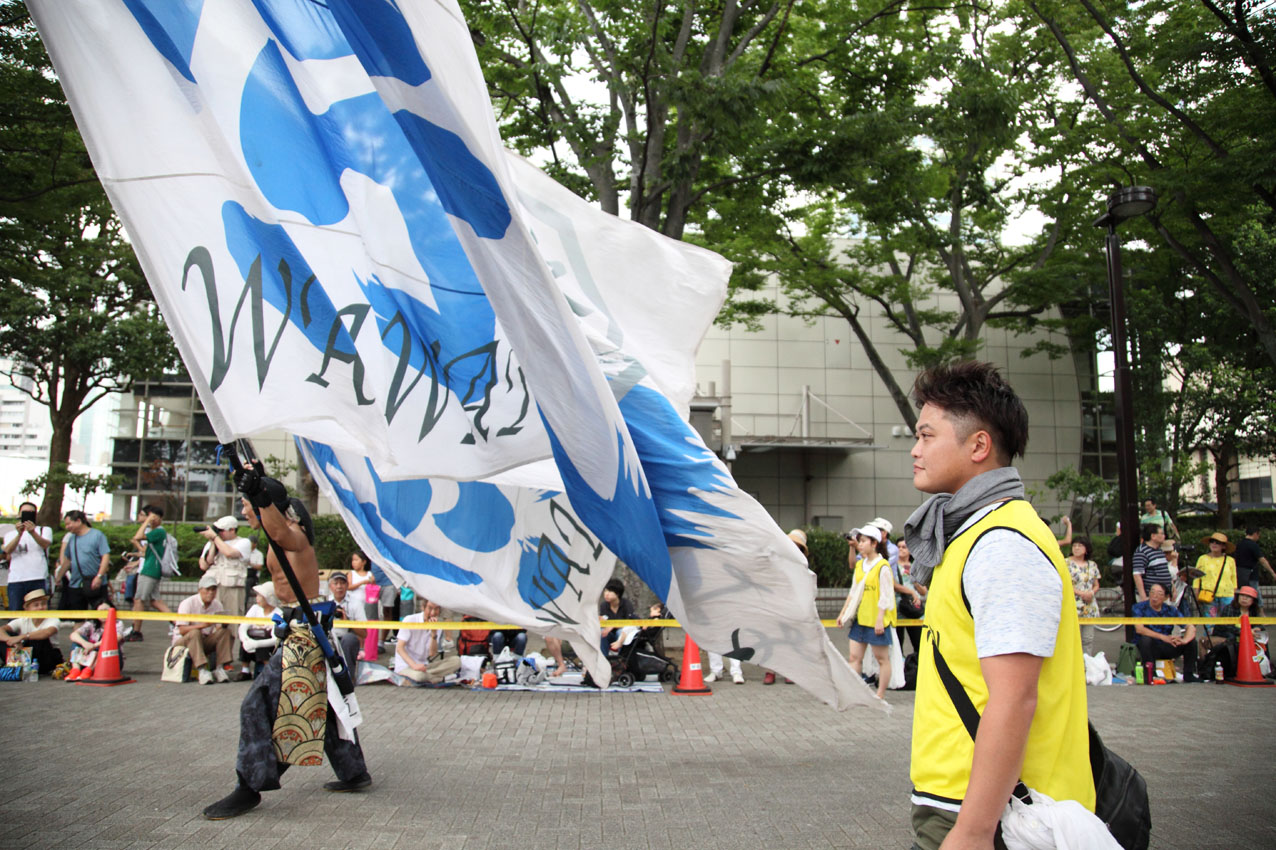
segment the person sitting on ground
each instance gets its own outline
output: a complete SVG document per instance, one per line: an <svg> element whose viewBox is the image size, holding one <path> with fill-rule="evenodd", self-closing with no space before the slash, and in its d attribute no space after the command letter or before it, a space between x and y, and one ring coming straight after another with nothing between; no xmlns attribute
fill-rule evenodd
<svg viewBox="0 0 1276 850"><path fill-rule="evenodd" d="M444 632L440 629L412 629L404 628L399 630L395 646L395 659L394 672L414 683L440 683L449 675L460 669L460 658L456 655L445 657L443 648ZM439 622L442 607L422 597L419 601L420 612L404 618L403 623L416 623Z"/></svg>
<svg viewBox="0 0 1276 850"><path fill-rule="evenodd" d="M362 621L366 620L363 603L357 602L348 595L349 578L344 572L333 572L328 579L328 588L330 596L336 604L334 619ZM332 638L337 641L351 673L355 675L360 647L366 636L366 630L346 627L333 627L331 631Z"/></svg>
<svg viewBox="0 0 1276 850"><path fill-rule="evenodd" d="M603 597L599 604L599 615L602 620L624 620L635 619L632 604L624 598L625 586L618 578L612 578L606 583L603 593ZM602 632L601 647L604 654L619 651L622 645L620 629L616 627L604 628Z"/></svg>
<svg viewBox="0 0 1276 850"><path fill-rule="evenodd" d="M555 661L555 666L553 671L549 674L551 678L555 678L560 677L566 673L568 666L565 660L563 652L563 643L561 639L550 636L544 638L546 650Z"/></svg>
<svg viewBox="0 0 1276 850"><path fill-rule="evenodd" d="M61 622L55 618L41 618L39 612L48 611L48 594L43 588L37 588L26 593L23 599L23 610L28 616L12 620L0 628L0 640L10 648L28 648L31 652L32 660L38 664L39 670L50 673L65 660L63 654L57 643L57 635Z"/></svg>
<svg viewBox="0 0 1276 850"><path fill-rule="evenodd" d="M1251 586L1245 586L1238 589L1235 593L1233 601L1220 612L1219 618L1239 618L1245 614L1251 619L1263 616L1260 594L1256 588ZM1232 625L1214 625L1210 636L1212 645L1217 645L1229 639L1239 640L1241 627ZM1263 629L1259 626L1251 626L1257 647L1267 648L1267 640L1261 640Z"/></svg>
<svg viewBox="0 0 1276 850"><path fill-rule="evenodd" d="M239 655L241 663L241 679L259 676L279 644L272 625L242 623L238 628L238 635L241 646ZM280 605L272 582L268 581L252 587L255 597L255 603L248 609L246 616L250 618L269 618Z"/></svg>
<svg viewBox="0 0 1276 850"><path fill-rule="evenodd" d="M1197 647L1195 641L1196 632L1194 624L1186 624L1183 636L1176 635L1173 622L1163 624L1135 624L1136 642L1141 660L1145 663L1166 659L1182 657L1184 662L1184 683L1197 682ZM1148 598L1135 604L1131 615L1136 618L1161 618L1172 620L1183 616L1179 609L1168 603L1166 587L1160 583L1152 583L1148 591Z"/></svg>
<svg viewBox="0 0 1276 850"><path fill-rule="evenodd" d="M494 656L499 655L508 645L514 655L521 656L525 654L528 638L526 630L520 629L508 629L506 630L493 630L489 636L491 651Z"/></svg>
<svg viewBox="0 0 1276 850"><path fill-rule="evenodd" d="M81 678L90 679L97 660L105 632L105 620L89 619L70 633L70 640L73 645L70 659L71 669L63 681L73 681ZM123 643L124 624L117 620L116 627L116 635L119 642ZM104 611L114 608L110 603L104 602L97 606L97 610ZM124 665L124 654L121 647L118 654L121 672Z"/></svg>
<svg viewBox="0 0 1276 850"><path fill-rule="evenodd" d="M1205 574L1193 582L1193 589L1204 616L1218 616L1218 612L1231 604L1237 585L1236 560L1231 556L1236 549L1223 532L1219 531L1201 539L1201 544L1209 550L1198 558L1196 567Z"/></svg>
<svg viewBox="0 0 1276 850"><path fill-rule="evenodd" d="M201 686L217 682L229 682L229 677L226 668L232 661L232 632L228 625L177 619L172 644L185 646L188 650L194 669L199 670L198 679ZM214 576L206 574L199 580L197 593L184 599L178 606L178 615L212 615L225 613L217 595L218 587ZM209 651L215 653L213 670L207 669Z"/></svg>

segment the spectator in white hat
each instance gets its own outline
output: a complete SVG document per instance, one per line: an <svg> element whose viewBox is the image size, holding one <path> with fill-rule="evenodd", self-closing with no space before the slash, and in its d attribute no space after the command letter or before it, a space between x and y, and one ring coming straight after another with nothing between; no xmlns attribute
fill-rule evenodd
<svg viewBox="0 0 1276 850"><path fill-rule="evenodd" d="M220 600L227 614L241 615L247 608L245 587L252 545L249 539L238 537L238 522L234 516L224 516L214 522L211 527L204 527L199 533L208 540L199 558L199 569L206 575L211 575L216 581Z"/></svg>

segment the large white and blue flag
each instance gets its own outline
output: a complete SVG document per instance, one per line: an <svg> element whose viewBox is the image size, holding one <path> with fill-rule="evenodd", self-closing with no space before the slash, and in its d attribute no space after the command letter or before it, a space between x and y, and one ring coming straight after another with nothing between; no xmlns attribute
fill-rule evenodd
<svg viewBox="0 0 1276 850"><path fill-rule="evenodd" d="M795 547L684 422L689 353L721 299L723 261L594 211L503 151L464 18L452 0L30 0L31 7L107 192L118 209L219 437L227 440L281 427L297 434L331 498L385 561L392 549L408 581L429 581L431 597L463 611L476 583L462 574L484 563L495 573L476 612L503 610L494 599L514 600L512 559L547 526L532 514L565 495L574 522L643 577L704 647L777 668L835 706L869 699L817 621L813 578ZM480 543L472 513L505 499L517 520ZM396 485L431 488L432 502L421 511L394 511L378 503ZM597 587L562 583L554 605L581 590L572 618L579 622ZM552 625L538 614L529 625L547 631Z"/></svg>

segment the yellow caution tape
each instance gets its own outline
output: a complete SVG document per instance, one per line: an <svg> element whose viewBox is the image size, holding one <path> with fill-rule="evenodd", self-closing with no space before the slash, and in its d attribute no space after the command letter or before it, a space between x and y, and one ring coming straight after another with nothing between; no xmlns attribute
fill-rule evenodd
<svg viewBox="0 0 1276 850"><path fill-rule="evenodd" d="M443 621L419 623L379 620L336 620L333 625L344 628L391 630L501 630L526 629L524 625L499 623L484 621ZM222 614L191 615L168 612L117 610L119 620L172 621L235 624L268 624L274 622L269 618L253 618ZM1177 625L1184 624L1207 625L1240 625L1240 618L1145 618L1099 617L1095 618L1079 618L1080 625ZM602 621L609 628L631 626L681 628L681 624L675 619L610 619ZM68 620L104 619L109 612L97 609L76 611L50 610L37 612L41 619L49 617ZM0 611L0 620L28 617L32 612L18 611ZM908 627L925 625L923 619L899 619L892 625ZM1276 625L1276 617L1257 617L1249 619L1252 625ZM836 619L822 619L821 624L827 628L838 628Z"/></svg>

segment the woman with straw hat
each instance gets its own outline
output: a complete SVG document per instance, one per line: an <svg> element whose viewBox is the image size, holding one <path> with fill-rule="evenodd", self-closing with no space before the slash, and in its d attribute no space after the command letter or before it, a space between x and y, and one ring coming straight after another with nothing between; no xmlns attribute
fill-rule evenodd
<svg viewBox="0 0 1276 850"><path fill-rule="evenodd" d="M1205 573L1192 584L1203 611L1208 611L1208 616L1215 616L1233 601L1237 584L1235 559L1230 556L1237 548L1222 531L1216 531L1199 541L1208 550L1199 557L1195 567Z"/></svg>

